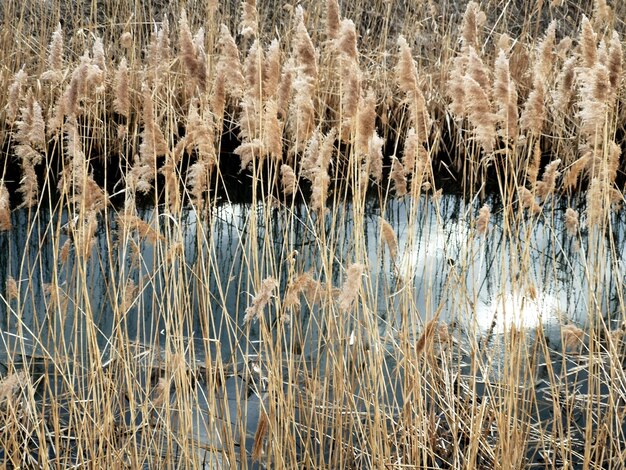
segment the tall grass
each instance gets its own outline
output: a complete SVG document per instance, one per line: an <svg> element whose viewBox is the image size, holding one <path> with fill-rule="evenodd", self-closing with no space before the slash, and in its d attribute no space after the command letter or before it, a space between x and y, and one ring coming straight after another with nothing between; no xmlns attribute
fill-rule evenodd
<svg viewBox="0 0 626 470"><path fill-rule="evenodd" d="M0 132L3 156L0 185L0 234L5 260L1 277L2 349L8 352L0 385L0 462L9 467L249 467L256 462L274 468L619 468L625 467L623 338L625 313L622 247L618 228L623 200L623 5L597 1L586 9L573 2L386 2L303 2L299 4L191 2L25 2L1 3ZM431 264L418 274L413 257L426 225L447 229L441 216L443 193L452 185L467 204L459 219L463 242L446 265ZM541 281L576 271L585 302L583 319L561 311L543 312ZM243 192L248 208L234 219L237 249L225 271L221 224ZM484 292L471 281L499 269L492 287L493 318L486 326L477 319ZM551 244L537 267L537 234L547 227ZM558 342L549 339L548 317L557 318ZM25 230L26 242L8 236L14 226ZM398 198L406 209L400 221L394 218ZM96 277L107 287L100 295L93 290ZM486 263L495 248L498 262ZM451 242L437 247L446 254ZM524 323L531 310L536 321Z"/></svg>

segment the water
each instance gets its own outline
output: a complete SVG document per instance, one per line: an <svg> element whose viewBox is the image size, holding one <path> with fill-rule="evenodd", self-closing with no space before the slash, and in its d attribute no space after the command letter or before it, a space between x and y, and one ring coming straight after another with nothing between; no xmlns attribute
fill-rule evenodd
<svg viewBox="0 0 626 470"><path fill-rule="evenodd" d="M554 349L560 349L562 324L574 323L584 328L590 322L589 311L597 311L615 328L620 317L620 300L625 294L626 265L622 249L626 233L623 212L613 216L610 237L584 232L581 239L566 234L562 207L523 221L510 237L505 229L502 212L495 201L488 201L493 208L490 232L484 237L473 237L471 227L478 205L465 203L454 195L444 195L438 202L424 197L415 206L410 199L388 201L384 216L398 236L398 259L392 260L380 239L379 202L368 201L363 212L363 225L354 223L354 209L349 204L326 213L326 230L321 234L317 217L302 206L280 211L260 205L224 204L215 207L206 219L198 219L195 212L187 209L177 221L150 208L138 214L157 232L171 237L165 251L146 237L133 236L131 242L120 243L115 232L121 229L112 211L105 222L100 220L90 258L84 265L73 250L65 263L59 262L58 253L69 236L53 237L58 224L68 224L67 212L56 218L42 211L35 217L22 210L13 214L14 230L0 235L0 286L4 286L10 274L21 286L20 301L9 300L5 289L0 304L0 360L6 369L9 356L32 363L37 358L74 357L76 364L87 365L89 351L94 352L86 331L94 329L101 363L108 367L115 359L114 342L119 331L138 345L151 345L152 363L146 363L141 370L148 376L157 364L166 361L165 349L182 344L187 362L202 365L217 360L236 366L224 385L230 422L238 421L237 398L246 394L245 435L237 434L237 442L250 453L263 395L263 371L254 369L262 337L259 324L244 325L244 312L255 292L253 276L279 275L279 292L285 293L288 273L312 270L334 285L341 288L342 272L352 261L366 262L369 268L363 291L364 304L375 307L379 335L392 338L402 324L402 305L405 290L411 290L411 307L427 322L440 310L440 321L453 326L458 339L469 344L474 337L498 347L498 338L514 326L532 336L540 326ZM300 345L303 359L323 371L326 351L319 339L328 328L317 307L303 304L300 319L305 334ZM209 423L206 396L200 387L197 414L194 418L198 439L207 443L218 441L219 425ZM123 316L114 307L123 297L116 279L128 279L132 300ZM344 331L351 333L343 340L351 344L362 334L358 319L349 316ZM167 310L180 307L188 313L175 322L170 321ZM404 399L391 389L387 395L397 406ZM219 459L213 455L206 467L219 466ZM270 309L268 321L276 321L277 313ZM390 389L397 378L390 375L388 382ZM391 354L387 356L392 369L395 360ZM48 286L53 282L57 287L50 293Z"/></svg>

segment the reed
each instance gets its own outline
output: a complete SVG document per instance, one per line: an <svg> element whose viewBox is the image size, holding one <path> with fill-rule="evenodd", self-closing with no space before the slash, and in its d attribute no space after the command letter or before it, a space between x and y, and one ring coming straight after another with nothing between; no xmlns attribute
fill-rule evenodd
<svg viewBox="0 0 626 470"><path fill-rule="evenodd" d="M626 389L623 362L626 315L623 268L624 139L623 2L481 2L299 2L297 6L267 2L160 2L27 0L0 4L0 136L2 156L0 183L0 466L28 468L223 468L534 468L623 468L626 464L623 399ZM551 306L547 285L571 277L579 303L564 310ZM462 202L453 220L442 218L452 193Z"/></svg>

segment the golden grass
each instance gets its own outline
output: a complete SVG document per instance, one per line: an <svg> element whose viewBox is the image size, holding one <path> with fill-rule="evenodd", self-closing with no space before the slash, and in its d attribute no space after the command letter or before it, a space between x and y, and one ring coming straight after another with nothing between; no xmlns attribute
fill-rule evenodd
<svg viewBox="0 0 626 470"><path fill-rule="evenodd" d="M0 240L7 253L1 277L2 346L8 354L0 385L0 465L11 467L245 468L255 461L272 468L524 468L538 462L549 468L623 468L626 464L624 346L625 304L622 251L616 229L623 201L624 165L621 154L624 125L623 4L553 2L302 2L296 6L269 2L149 2L33 1L1 3L0 132L4 157L0 181ZM527 326L508 318L539 304L534 231L551 226L553 244L568 247L545 255L544 275L582 265L579 290L585 291L584 322L558 311L559 345L550 344L541 313L537 325ZM445 230L439 215L443 189L454 184L467 203L465 254L432 275L440 289L421 292L411 257L426 223ZM502 285L496 286L493 321L483 329L476 320L479 294L467 281L479 276L498 233ZM224 275L218 221L226 201L244 186L251 204L237 233L235 260ZM380 217L374 235L378 252L372 257L367 231L371 206ZM407 220L393 220L392 198L402 198ZM95 298L92 283L97 274L105 280L104 299ZM8 235L24 225L28 243L18 243ZM435 208L434 220L425 221L424 204ZM567 208L563 224L557 223L561 199ZM391 280L381 282L378 271L389 272Z"/></svg>

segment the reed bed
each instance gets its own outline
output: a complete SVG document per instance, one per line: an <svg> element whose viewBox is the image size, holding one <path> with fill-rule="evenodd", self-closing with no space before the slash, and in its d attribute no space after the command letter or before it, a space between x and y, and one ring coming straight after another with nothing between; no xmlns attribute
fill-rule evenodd
<svg viewBox="0 0 626 470"><path fill-rule="evenodd" d="M0 249L4 250L0 282L3 367L0 383L0 464L7 468L248 468L622 468L626 467L624 341L626 314L623 249L624 159L623 3L529 2L302 2L297 5L268 2L42 2L0 3L0 138L4 163L0 175ZM466 204L458 226L464 241L445 266L433 265L418 276L411 260L426 222L445 230L441 202L451 187ZM569 311L550 312L559 321L548 329L541 281L575 268L584 300L582 318ZM476 320L481 293L470 281L483 275L497 240L498 284L486 287L494 301L493 321L483 326ZM244 199L231 265L223 272L220 218ZM538 253L536 234L546 228L555 251ZM96 276L107 286L98 298L93 290ZM15 227L25 227L25 241L10 236ZM398 221L392 212L398 202L407 210ZM534 324L523 323L529 309L537 310ZM424 204L436 209L428 222ZM437 248L447 254L450 241Z"/></svg>

